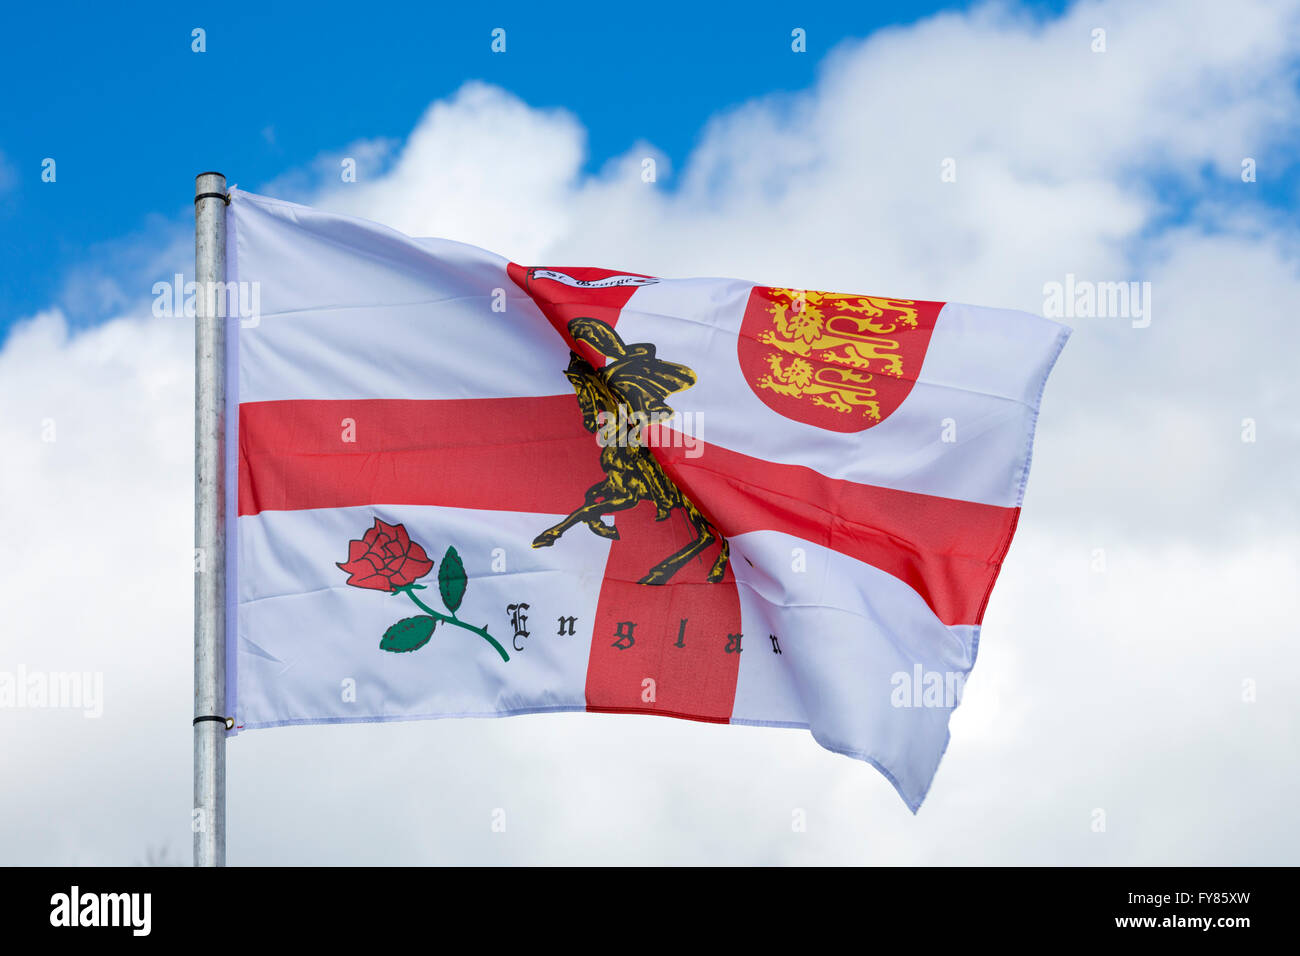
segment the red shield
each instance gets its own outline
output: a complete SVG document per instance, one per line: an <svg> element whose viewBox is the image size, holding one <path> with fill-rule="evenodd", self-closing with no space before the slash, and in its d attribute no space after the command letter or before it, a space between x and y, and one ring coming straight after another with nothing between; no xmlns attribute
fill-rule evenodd
<svg viewBox="0 0 1300 956"><path fill-rule="evenodd" d="M907 397L919 373L942 303L756 286L751 290L738 343L739 363L748 384L768 407L790 419L834 431L855 433L884 421Z"/></svg>

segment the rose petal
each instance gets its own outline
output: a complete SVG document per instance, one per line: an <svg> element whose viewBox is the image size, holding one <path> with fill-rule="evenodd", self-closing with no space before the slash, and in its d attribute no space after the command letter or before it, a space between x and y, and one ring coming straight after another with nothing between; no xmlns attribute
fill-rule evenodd
<svg viewBox="0 0 1300 956"><path fill-rule="evenodd" d="M378 569L370 559L363 556L357 560L337 564L341 569L354 576L369 576L378 573Z"/></svg>
<svg viewBox="0 0 1300 956"><path fill-rule="evenodd" d="M428 574L433 568L432 562L416 560L409 558L404 559L399 569L393 576L393 580L401 585L409 584L421 577Z"/></svg>
<svg viewBox="0 0 1300 956"><path fill-rule="evenodd" d="M352 586L383 591L393 591L393 585L389 578L379 575L373 575L365 578L352 577L346 583Z"/></svg>
<svg viewBox="0 0 1300 956"><path fill-rule="evenodd" d="M368 561L362 560L357 562L337 563L338 567L349 574L347 584L352 586L387 591L393 590L388 575L375 573L373 566Z"/></svg>

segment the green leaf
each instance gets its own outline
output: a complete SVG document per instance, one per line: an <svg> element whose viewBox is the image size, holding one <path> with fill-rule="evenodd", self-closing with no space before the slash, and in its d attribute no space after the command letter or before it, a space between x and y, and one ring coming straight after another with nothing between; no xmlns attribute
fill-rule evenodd
<svg viewBox="0 0 1300 956"><path fill-rule="evenodd" d="M430 616L422 615L402 620L391 626L384 634L380 644L381 649L392 652L408 652L416 650L428 642L433 633L438 620Z"/></svg>
<svg viewBox="0 0 1300 956"><path fill-rule="evenodd" d="M454 614L460 605L467 585L467 578L461 558L453 546L449 546L439 568L438 577L439 587L442 598L449 611Z"/></svg>

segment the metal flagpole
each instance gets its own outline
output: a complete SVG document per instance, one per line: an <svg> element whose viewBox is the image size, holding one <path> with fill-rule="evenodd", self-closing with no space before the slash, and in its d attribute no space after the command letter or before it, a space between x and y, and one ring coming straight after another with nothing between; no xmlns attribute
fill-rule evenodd
<svg viewBox="0 0 1300 956"><path fill-rule="evenodd" d="M195 269L195 515L194 686L194 777L193 862L195 866L225 866L225 600L226 596L224 447L225 405L225 317L217 303L230 301L228 295L219 294L217 283L225 284L226 208L228 202L225 176L211 171L196 177L195 210L196 224Z"/></svg>

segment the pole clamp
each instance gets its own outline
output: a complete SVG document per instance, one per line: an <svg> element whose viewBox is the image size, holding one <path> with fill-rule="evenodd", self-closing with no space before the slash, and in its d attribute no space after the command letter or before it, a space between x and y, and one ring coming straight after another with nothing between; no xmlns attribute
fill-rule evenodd
<svg viewBox="0 0 1300 956"><path fill-rule="evenodd" d="M198 716L193 719L193 726L197 726L200 722L211 721L218 721L225 725L226 730L234 730L235 721L233 717L209 715L207 716Z"/></svg>
<svg viewBox="0 0 1300 956"><path fill-rule="evenodd" d="M218 192L205 192L196 194L194 202L197 204L200 200L207 198L221 198L227 207L231 202L231 197L229 192L224 193Z"/></svg>

